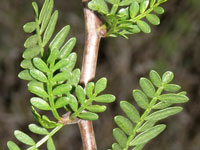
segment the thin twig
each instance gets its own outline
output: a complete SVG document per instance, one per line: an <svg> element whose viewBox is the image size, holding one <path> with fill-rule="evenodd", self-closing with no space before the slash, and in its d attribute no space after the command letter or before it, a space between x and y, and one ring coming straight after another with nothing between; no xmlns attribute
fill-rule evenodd
<svg viewBox="0 0 200 150"><path fill-rule="evenodd" d="M89 2L89 0L82 0L84 7L85 25L86 35L84 52L82 68L81 72L81 76L80 83L84 85L85 87L89 81L93 80L95 76L96 68L98 53L99 45L101 37L102 32L100 31L100 27L102 23L96 14L92 11L87 8L87 2ZM92 123L91 121L81 120L80 121L78 124L80 129L83 145L84 150L95 150L97 149L94 132Z"/></svg>

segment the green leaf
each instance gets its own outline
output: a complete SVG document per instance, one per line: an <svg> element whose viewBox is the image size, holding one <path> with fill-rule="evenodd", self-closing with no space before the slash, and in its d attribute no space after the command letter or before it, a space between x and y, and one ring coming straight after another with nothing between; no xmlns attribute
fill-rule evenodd
<svg viewBox="0 0 200 150"><path fill-rule="evenodd" d="M26 48L36 47L36 46L38 42L39 37L38 36L37 34L31 36L25 41L24 46Z"/></svg>
<svg viewBox="0 0 200 150"><path fill-rule="evenodd" d="M49 71L49 69L47 65L41 58L37 57L33 59L33 63L36 68L43 72L48 73Z"/></svg>
<svg viewBox="0 0 200 150"><path fill-rule="evenodd" d="M156 122L157 121L146 121L141 127L137 129L137 132L141 132L145 131L150 128L153 127Z"/></svg>
<svg viewBox="0 0 200 150"><path fill-rule="evenodd" d="M173 115L174 115L182 111L184 109L181 107L171 107L158 111L155 112L146 117L145 120L152 120L152 121L154 120L158 121L156 120L161 120Z"/></svg>
<svg viewBox="0 0 200 150"><path fill-rule="evenodd" d="M138 145L137 146L132 149L134 150L142 150L146 144L146 143Z"/></svg>
<svg viewBox="0 0 200 150"><path fill-rule="evenodd" d="M152 10L156 13L159 14L163 14L164 13L164 9L161 7L156 7Z"/></svg>
<svg viewBox="0 0 200 150"><path fill-rule="evenodd" d="M97 120L99 118L97 114L96 113L86 112L85 112L80 114L79 113L78 117L85 120Z"/></svg>
<svg viewBox="0 0 200 150"><path fill-rule="evenodd" d="M76 63L77 58L77 54L75 53L71 53L66 60L68 61L68 64L62 68L61 67L61 71L66 71L67 70L72 71Z"/></svg>
<svg viewBox="0 0 200 150"><path fill-rule="evenodd" d="M138 135L130 142L130 146L133 146L142 144L147 142L159 135L166 127L166 125L162 124L158 125L156 125L156 126L149 129L142 133Z"/></svg>
<svg viewBox="0 0 200 150"><path fill-rule="evenodd" d="M140 117L139 113L135 107L133 105L126 101L121 101L120 104L121 109L123 110L129 119L135 123L138 123L140 121Z"/></svg>
<svg viewBox="0 0 200 150"><path fill-rule="evenodd" d="M34 80L30 74L29 70L25 70L21 71L18 75L19 78L23 80Z"/></svg>
<svg viewBox="0 0 200 150"><path fill-rule="evenodd" d="M107 79L106 78L102 78L100 79L96 82L94 92L95 90L95 94L98 94L105 90L105 89L107 85Z"/></svg>
<svg viewBox="0 0 200 150"><path fill-rule="evenodd" d="M28 85L28 90L32 93L44 98L48 98L49 96L44 89L45 88L41 85L43 84L35 81L31 81L33 82L29 82Z"/></svg>
<svg viewBox="0 0 200 150"><path fill-rule="evenodd" d="M88 7L93 10L103 14L108 14L108 7L105 1L103 0L93 0L88 3Z"/></svg>
<svg viewBox="0 0 200 150"><path fill-rule="evenodd" d="M39 23L43 22L42 23L40 30L40 35L42 35L42 34L46 28L49 22L53 9L54 4L54 0L49 0L49 2L47 6L45 6L44 11L44 18L41 20L39 17Z"/></svg>
<svg viewBox="0 0 200 150"><path fill-rule="evenodd" d="M178 95L186 95L188 93L185 91L181 91L183 92L179 92Z"/></svg>
<svg viewBox="0 0 200 150"><path fill-rule="evenodd" d="M48 10L49 0L45 0L42 8L40 14L39 18L39 22L40 22L44 19L45 15L46 14Z"/></svg>
<svg viewBox="0 0 200 150"><path fill-rule="evenodd" d="M40 53L41 49L39 46L34 46L36 47L27 48L23 53L22 57L25 59L31 59L38 55Z"/></svg>
<svg viewBox="0 0 200 150"><path fill-rule="evenodd" d="M56 150L55 144L54 143L52 137L50 137L47 142L47 150Z"/></svg>
<svg viewBox="0 0 200 150"><path fill-rule="evenodd" d="M85 103L86 98L84 90L80 85L78 85L75 90L76 94L77 97L80 103L83 104Z"/></svg>
<svg viewBox="0 0 200 150"><path fill-rule="evenodd" d="M67 58L71 52L74 47L76 43L76 38L72 38L68 40L65 45L61 48L59 56L60 59Z"/></svg>
<svg viewBox="0 0 200 150"><path fill-rule="evenodd" d="M147 109L149 104L149 101L147 97L142 91L138 90L133 90L133 94L132 92L134 98L138 105L140 107L144 109Z"/></svg>
<svg viewBox="0 0 200 150"><path fill-rule="evenodd" d="M188 97L184 95L172 94L164 94L160 96L159 95L158 99L165 102L169 103L173 103L171 104L176 103L184 103L188 101L190 99Z"/></svg>
<svg viewBox="0 0 200 150"><path fill-rule="evenodd" d="M139 10L139 6L138 2L134 1L133 2L130 6L130 16L132 19L138 14Z"/></svg>
<svg viewBox="0 0 200 150"><path fill-rule="evenodd" d="M158 16L154 14L148 14L147 13L146 18L151 24L155 25L159 25L160 24L160 20Z"/></svg>
<svg viewBox="0 0 200 150"><path fill-rule="evenodd" d="M48 62L49 64L53 62L57 59L59 54L59 51L56 47L55 49L51 49L50 52L50 54L47 60L47 64Z"/></svg>
<svg viewBox="0 0 200 150"><path fill-rule="evenodd" d="M172 106L172 103L160 102L158 103L151 108L156 109L163 109L169 107L171 104Z"/></svg>
<svg viewBox="0 0 200 150"><path fill-rule="evenodd" d="M126 135L125 134L121 129L117 128L113 129L113 135L115 139L123 149L124 148L126 147L127 140L128 140Z"/></svg>
<svg viewBox="0 0 200 150"><path fill-rule="evenodd" d="M91 112L97 113L104 112L106 110L106 106L94 105L90 105L86 107L87 110Z"/></svg>
<svg viewBox="0 0 200 150"><path fill-rule="evenodd" d="M47 116L43 115L40 121L41 125L45 128L54 128L58 126L56 122L49 120L49 118Z"/></svg>
<svg viewBox="0 0 200 150"><path fill-rule="evenodd" d="M134 0L122 0L119 4L119 6L126 6L130 5L133 1Z"/></svg>
<svg viewBox="0 0 200 150"><path fill-rule="evenodd" d="M173 80L174 76L174 74L170 71L168 71L164 73L162 77L162 82L166 84L167 83L171 82Z"/></svg>
<svg viewBox="0 0 200 150"><path fill-rule="evenodd" d="M154 87L151 82L147 79L145 78L141 78L139 82L140 86L144 92L148 97L153 98L155 94L155 92L156 92Z"/></svg>
<svg viewBox="0 0 200 150"><path fill-rule="evenodd" d="M69 62L67 59L61 59L61 60L57 62L53 68L54 72L55 71L67 65Z"/></svg>
<svg viewBox="0 0 200 150"><path fill-rule="evenodd" d="M116 97L114 95L110 94L104 94L102 95L101 95L97 97L94 98L94 101L102 103L111 103L115 101Z"/></svg>
<svg viewBox="0 0 200 150"><path fill-rule="evenodd" d="M58 32L57 34L50 44L49 47L52 49L56 48L61 49L59 48L63 45L64 41L65 41L70 29L70 26L68 25L64 27L60 30L59 34Z"/></svg>
<svg viewBox="0 0 200 150"><path fill-rule="evenodd" d="M53 95L58 95L67 94L72 88L72 86L67 84L62 84L58 86L53 89Z"/></svg>
<svg viewBox="0 0 200 150"><path fill-rule="evenodd" d="M48 103L44 100L38 97L33 97L33 99L32 97L30 101L33 106L41 110L51 110L51 108Z"/></svg>
<svg viewBox="0 0 200 150"><path fill-rule="evenodd" d="M78 102L76 98L72 95L71 94L68 96L70 99L70 103L69 104L71 108L73 111L77 111L78 107Z"/></svg>
<svg viewBox="0 0 200 150"><path fill-rule="evenodd" d="M162 86L162 82L161 78L157 72L153 70L151 70L149 75L152 82L156 87L161 87Z"/></svg>
<svg viewBox="0 0 200 150"><path fill-rule="evenodd" d="M129 18L129 8L127 7L128 8L123 8L119 9L117 16L121 17L119 18L124 18L125 19Z"/></svg>
<svg viewBox="0 0 200 150"><path fill-rule="evenodd" d="M149 25L145 22L141 20L139 20L136 22L138 26L141 30L142 31L145 33L150 33L151 31L151 29Z"/></svg>
<svg viewBox="0 0 200 150"><path fill-rule="evenodd" d="M8 140L7 145L9 149L10 150L20 150L20 149L14 142L10 141L9 142Z"/></svg>
<svg viewBox="0 0 200 150"><path fill-rule="evenodd" d="M51 17L48 25L44 34L43 41L42 45L43 43L43 47L44 46L47 44L51 37L53 33L54 32L58 17L58 11L55 11Z"/></svg>
<svg viewBox="0 0 200 150"><path fill-rule="evenodd" d="M27 145L31 145L31 146L35 145L35 143L33 139L29 136L23 132L18 130L17 129L14 133L14 134L17 139L18 140L23 143Z"/></svg>
<svg viewBox="0 0 200 150"><path fill-rule="evenodd" d="M119 127L128 135L131 135L133 131L133 126L131 122L126 118L122 116L116 116L114 119L115 122L118 126Z"/></svg>
<svg viewBox="0 0 200 150"><path fill-rule="evenodd" d="M112 150L122 150L122 149L119 144L115 143L113 144L112 145Z"/></svg>
<svg viewBox="0 0 200 150"><path fill-rule="evenodd" d="M46 135L50 133L47 131L48 130L35 124L30 124L28 127L30 131L36 134L42 135Z"/></svg>
<svg viewBox="0 0 200 150"><path fill-rule="evenodd" d="M176 92L180 90L182 88L178 85L174 84L167 84L165 85L164 86L164 90L170 92Z"/></svg>
<svg viewBox="0 0 200 150"><path fill-rule="evenodd" d="M114 4L115 2L115 0L104 0L107 2L111 4Z"/></svg>
<svg viewBox="0 0 200 150"><path fill-rule="evenodd" d="M86 86L86 94L89 98L92 97L94 88L94 83L93 82L89 82Z"/></svg>
<svg viewBox="0 0 200 150"><path fill-rule="evenodd" d="M32 6L34 10L36 17L38 17L39 10L38 12L38 6L36 2L32 2Z"/></svg>
<svg viewBox="0 0 200 150"><path fill-rule="evenodd" d="M37 80L41 81L42 82L47 82L48 81L46 75L40 71L36 69L31 69L30 72L31 76Z"/></svg>
<svg viewBox="0 0 200 150"><path fill-rule="evenodd" d="M68 97L61 97L57 99L55 103L55 108L60 108L65 106L70 103L70 98Z"/></svg>
<svg viewBox="0 0 200 150"><path fill-rule="evenodd" d="M33 69L34 68L32 63L31 59L24 59L20 64L21 67L25 69Z"/></svg>
<svg viewBox="0 0 200 150"><path fill-rule="evenodd" d="M28 22L30 23L26 23L23 27L23 30L27 33L33 33L31 32L35 31L36 27L36 23L34 22Z"/></svg>
<svg viewBox="0 0 200 150"><path fill-rule="evenodd" d="M52 81L56 82L65 81L69 79L72 75L72 73L68 71L64 71L64 72L59 73L54 76L52 80Z"/></svg>
<svg viewBox="0 0 200 150"><path fill-rule="evenodd" d="M146 9L147 9L149 4L149 0L143 0L140 4L140 13L144 13Z"/></svg>
<svg viewBox="0 0 200 150"><path fill-rule="evenodd" d="M153 7L156 2L156 0L150 0L150 7Z"/></svg>
<svg viewBox="0 0 200 150"><path fill-rule="evenodd" d="M75 69L72 73L71 77L69 78L67 83L76 87L78 84L80 80L80 69Z"/></svg>

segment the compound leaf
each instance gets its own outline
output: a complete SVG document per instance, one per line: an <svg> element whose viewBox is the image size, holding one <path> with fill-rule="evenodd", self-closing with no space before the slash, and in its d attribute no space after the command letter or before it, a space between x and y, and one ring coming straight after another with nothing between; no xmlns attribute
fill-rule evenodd
<svg viewBox="0 0 200 150"><path fill-rule="evenodd" d="M188 101L190 99L188 97L184 95L172 94L164 94L160 96L159 95L158 99L165 102L169 103L173 103L171 104L176 103L184 103Z"/></svg>
<svg viewBox="0 0 200 150"><path fill-rule="evenodd" d="M97 113L104 112L106 110L106 106L94 105L90 105L86 107L87 110L91 112Z"/></svg>
<svg viewBox="0 0 200 150"><path fill-rule="evenodd" d="M133 105L126 101L121 101L120 104L121 109L123 110L129 119L135 123L139 122L140 121L140 117L139 113L135 107Z"/></svg>
<svg viewBox="0 0 200 150"><path fill-rule="evenodd" d="M96 113L86 112L85 112L80 114L79 113L78 117L85 120L97 120L99 118L97 114Z"/></svg>
<svg viewBox="0 0 200 150"><path fill-rule="evenodd" d="M107 79L106 78L102 78L100 79L96 82L94 90L95 92L95 94L99 94L100 93L104 90L105 90L105 89L107 85Z"/></svg>
<svg viewBox="0 0 200 150"><path fill-rule="evenodd" d="M113 135L115 139L123 149L124 148L126 147L127 140L128 140L126 135L125 134L121 129L117 128L113 129Z"/></svg>
<svg viewBox="0 0 200 150"><path fill-rule="evenodd" d="M36 134L42 135L46 135L50 132L46 131L48 130L35 124L30 124L28 127L30 131Z"/></svg>
<svg viewBox="0 0 200 150"><path fill-rule="evenodd" d="M156 71L152 70L151 70L149 75L152 82L156 87L158 87L162 86L162 81L160 76Z"/></svg>
<svg viewBox="0 0 200 150"><path fill-rule="evenodd" d="M33 139L29 136L23 132L18 130L17 129L14 133L15 137L21 142L27 145L31 145L31 146L35 145L35 143Z"/></svg>
<svg viewBox="0 0 200 150"><path fill-rule="evenodd" d="M13 141L9 141L8 140L7 145L9 149L10 150L21 150Z"/></svg>
<svg viewBox="0 0 200 150"><path fill-rule="evenodd" d="M36 23L34 22L28 22L30 23L26 23L23 27L24 31L27 33L33 33L31 32L35 31L36 27Z"/></svg>
<svg viewBox="0 0 200 150"><path fill-rule="evenodd" d="M85 103L86 98L84 90L81 86L77 86L75 90L76 94L77 97L80 103L83 104Z"/></svg>
<svg viewBox="0 0 200 150"><path fill-rule="evenodd" d="M148 14L147 13L146 18L151 24L155 25L159 25L160 24L160 20L158 16L154 14Z"/></svg>
<svg viewBox="0 0 200 150"><path fill-rule="evenodd" d="M145 33L150 33L151 32L151 28L150 27L145 21L140 20L139 19L136 23L141 30L142 31Z"/></svg>
<svg viewBox="0 0 200 150"><path fill-rule="evenodd" d="M155 94L155 89L151 82L147 79L145 78L140 78L139 85L140 83L140 86L144 92L148 97L153 98Z"/></svg>
<svg viewBox="0 0 200 150"><path fill-rule="evenodd" d="M131 135L133 131L133 126L131 122L126 118L122 116L116 116L114 119L115 122L118 126L119 127L128 135Z"/></svg>
<svg viewBox="0 0 200 150"><path fill-rule="evenodd" d="M111 103L115 101L116 97L114 95L110 94L104 94L102 95L101 95L97 97L94 98L94 101L102 103Z"/></svg>
<svg viewBox="0 0 200 150"><path fill-rule="evenodd" d="M174 74L170 71L168 71L164 73L162 77L162 82L166 84L167 83L171 82L173 80L174 76Z"/></svg>
<svg viewBox="0 0 200 150"><path fill-rule="evenodd" d="M40 71L36 69L31 69L30 72L31 76L37 80L41 81L42 82L47 82L48 81L46 75Z"/></svg>
<svg viewBox="0 0 200 150"><path fill-rule="evenodd" d="M49 69L47 65L41 58L37 57L33 59L33 63L36 68L43 72L48 73L49 71Z"/></svg>
<svg viewBox="0 0 200 150"><path fill-rule="evenodd" d="M171 107L161 110L155 112L146 117L145 120L150 120L155 121L164 119L168 117L176 114L182 111L184 109L181 107Z"/></svg>
<svg viewBox="0 0 200 150"><path fill-rule="evenodd" d="M44 100L38 97L33 97L33 99L32 97L30 101L32 105L41 110L51 110L51 108L48 103Z"/></svg>
<svg viewBox="0 0 200 150"><path fill-rule="evenodd" d="M56 150L55 144L54 143L52 137L50 137L47 142L47 150Z"/></svg>
<svg viewBox="0 0 200 150"><path fill-rule="evenodd" d="M39 46L33 46L35 47L28 48L23 52L22 57L25 59L31 59L38 55L40 53L41 49Z"/></svg>
<svg viewBox="0 0 200 150"><path fill-rule="evenodd" d="M44 47L46 44L47 44L51 37L53 33L54 32L58 17L58 11L55 11L51 17L48 25L44 34L43 43L42 43Z"/></svg>
<svg viewBox="0 0 200 150"><path fill-rule="evenodd" d="M57 33L57 34L50 44L49 47L52 49L56 48L60 49L60 48L63 44L69 32L70 28L70 26L68 25L64 27Z"/></svg>
<svg viewBox="0 0 200 150"><path fill-rule="evenodd" d="M58 86L53 89L53 95L58 95L67 94L72 88L72 86L67 84L62 84Z"/></svg>
<svg viewBox="0 0 200 150"><path fill-rule="evenodd" d="M149 101L146 95L140 90L133 90L133 94L132 92L134 98L138 105L140 107L144 109L147 109L149 104Z"/></svg>
<svg viewBox="0 0 200 150"><path fill-rule="evenodd" d="M130 146L139 145L147 142L159 135L166 127L166 125L162 124L158 125L156 125L156 126L149 129L142 133L138 135L130 142Z"/></svg>
<svg viewBox="0 0 200 150"><path fill-rule="evenodd" d="M68 40L65 45L61 48L59 56L60 59L67 58L71 52L74 47L76 43L76 38L72 38Z"/></svg>

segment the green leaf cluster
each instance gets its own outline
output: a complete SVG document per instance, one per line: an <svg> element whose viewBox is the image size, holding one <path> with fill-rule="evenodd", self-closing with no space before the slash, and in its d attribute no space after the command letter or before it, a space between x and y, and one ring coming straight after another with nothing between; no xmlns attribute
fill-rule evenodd
<svg viewBox="0 0 200 150"><path fill-rule="evenodd" d="M140 79L139 83L141 90L137 89L133 91L133 96L138 106L144 110L143 114L140 115L139 111L128 101L121 101L120 106L127 117L119 115L114 118L115 123L117 124L118 128L113 129L113 135L116 141L112 146L112 150L128 150L131 146L135 150L142 150L145 145L151 140L160 134L166 128L166 124L156 124L158 121L181 112L183 108L179 106L173 106L173 105L187 102L189 99L185 94L187 92L181 92L177 93L181 88L179 85L170 83L173 79L174 76L172 72L168 71L163 74L162 79L156 71L152 70L149 75L150 79L144 78Z"/></svg>
<svg viewBox="0 0 200 150"><path fill-rule="evenodd" d="M106 89L107 85L107 79L105 78L100 78L96 83L92 82L89 82L86 86L85 91L81 86L77 86L75 90L76 96L77 97L73 97L74 99L73 103L70 103L70 105L74 112L71 116L71 120L72 120L77 117L78 117L85 120L96 120L98 119L98 115L96 113L104 112L106 110L106 106L104 105L92 104L93 102L100 103L111 103L115 101L115 96L111 94L99 94L102 92ZM78 109L78 102L80 103L80 107Z"/></svg>
<svg viewBox="0 0 200 150"><path fill-rule="evenodd" d="M127 35L139 33L140 32L149 33L151 32L151 28L149 24L149 23L153 25L158 25L160 24L160 20L158 16L159 15L164 13L164 9L159 5L161 4L167 1L168 0L93 0L89 2L88 7L93 10L96 11L102 15L105 23L102 27L102 28L106 28L107 32L105 36L112 37L122 36L123 37L128 38ZM109 9L109 6L111 6L111 9Z"/></svg>
<svg viewBox="0 0 200 150"><path fill-rule="evenodd" d="M62 124L58 124L56 128L55 128L50 132L45 128L39 126L35 124L29 124L29 126L28 127L31 132L40 136L44 136L41 140L36 143L33 138L30 137L30 136L23 132L18 130L15 131L14 134L18 141L19 141L24 144L28 146L27 150L39 150L38 147L39 147L46 142L47 142L47 150L56 150L52 137L56 132L60 130L63 126ZM17 143L16 145L13 141L8 141L7 144L9 150L22 150L18 147Z"/></svg>

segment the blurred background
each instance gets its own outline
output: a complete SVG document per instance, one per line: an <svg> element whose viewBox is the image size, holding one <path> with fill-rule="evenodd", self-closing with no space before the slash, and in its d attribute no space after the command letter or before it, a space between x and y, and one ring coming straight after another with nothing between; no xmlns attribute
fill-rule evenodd
<svg viewBox="0 0 200 150"><path fill-rule="evenodd" d="M115 103L108 105L108 110L104 113L100 115L100 119L94 122L97 144L99 150L105 150L110 148L114 140L112 136L112 129L117 126L113 122L113 117L118 114L123 114L119 107L119 100L128 100L135 104L132 97L132 89L138 88L138 79L143 76L148 77L149 70L154 69L161 74L168 70L173 71L175 75L174 83L181 85L183 90L187 90L190 101L184 105L184 111L177 115L164 120L163 123L167 124L167 128L162 134L147 145L144 149L155 150L200 150L200 8L200 0L168 0L170 1L162 5L165 9L165 14L161 16L161 24L158 26L152 26L152 32L149 34L139 34L130 36L129 40L121 38L110 38L102 39L100 49L97 70L96 80L103 76L108 78L108 84L107 93L111 93L117 96L117 100ZM16 75L21 71L20 64L22 59L21 55L24 49L23 44L28 35L23 32L22 27L25 23L34 19L34 15L31 6L31 0L0 0L0 137L0 149L6 150L6 141L11 140L16 141L13 135L14 130L18 129L27 132L27 124L35 122L31 114L29 101L31 94L27 91L26 82L19 79ZM71 27L70 37L74 36L77 37L77 44L75 50L78 55L77 67L81 67L84 44L84 21L81 0L56 0L55 4L55 8L59 10L59 18L57 31L62 27L68 23ZM58 150L82 150L81 140L77 125L67 126L57 134L54 138ZM42 1L38 1L41 7ZM42 137L34 137L39 140Z"/></svg>

